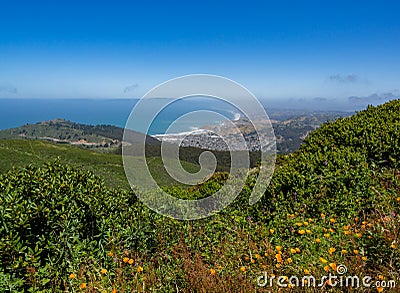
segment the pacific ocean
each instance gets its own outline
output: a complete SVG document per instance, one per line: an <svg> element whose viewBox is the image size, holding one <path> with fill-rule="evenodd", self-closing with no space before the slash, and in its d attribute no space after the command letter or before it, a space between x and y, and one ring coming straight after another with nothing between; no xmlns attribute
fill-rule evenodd
<svg viewBox="0 0 400 293"><path fill-rule="evenodd" d="M24 99L0 99L0 129L6 129L53 119L62 118L73 122L91 125L107 124L121 127L125 127L128 118L138 99ZM162 111L156 118L147 133L151 135L164 133L172 122L183 115L198 110L206 110L216 112L225 116L229 119L237 119L240 113L232 106L222 101L207 97L201 98L197 97L195 98L186 98L173 103ZM179 132L190 131L205 125L217 124L220 122L211 116L204 115L200 118L195 120L183 119L174 132ZM134 130L146 132L142 125L137 125ZM157 107L157 99L154 99L154 106Z"/></svg>

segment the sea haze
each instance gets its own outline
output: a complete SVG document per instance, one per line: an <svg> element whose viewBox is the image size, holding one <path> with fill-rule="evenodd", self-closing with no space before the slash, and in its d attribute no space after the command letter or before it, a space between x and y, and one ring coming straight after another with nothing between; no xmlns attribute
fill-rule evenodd
<svg viewBox="0 0 400 293"><path fill-rule="evenodd" d="M92 125L105 124L113 125L121 127L125 127L128 118L138 99L0 99L0 129L5 129L52 119L59 118L63 118L74 122ZM237 120L240 116L239 112L232 106L225 102L213 98L203 97L189 97L174 102L165 107L156 117L147 133L151 135L165 133L171 123L181 116L193 111L206 110L217 112L232 120ZM181 132L193 130L205 125L219 124L220 122L213 114L197 115L195 119L189 117L180 119L179 124L175 126L172 132ZM159 103L159 99L152 99L148 104L149 107L158 107ZM134 130L146 133L146 129L141 125L135 125ZM147 115L144 111L142 113L136 115Z"/></svg>
<svg viewBox="0 0 400 293"><path fill-rule="evenodd" d="M130 114L139 99L0 99L0 130L6 129L58 118L62 118L73 122L91 125L105 124L124 128ZM244 116L238 109L226 102L212 97L194 96L196 97L187 97L170 103L156 116L148 131L141 122L129 127L134 130L152 135L164 134L172 123L180 117L179 122L173 128L168 130L169 133L187 132L198 129L205 125L213 125L220 124L222 120L214 114L203 113L200 115L184 117L186 113L203 110L221 114L230 120L236 120ZM270 118L279 120L297 116L323 112L334 112L346 116L357 110L363 109L369 104L379 104L385 101L378 100L373 103L368 100L345 101L341 103L329 100L320 103L300 100L265 100L260 100ZM161 109L167 98L152 98L147 100L146 105L149 109ZM148 115L145 110L135 114L138 122L143 121Z"/></svg>
<svg viewBox="0 0 400 293"><path fill-rule="evenodd" d="M74 99L0 99L0 129L5 129L20 126L29 123L36 123L41 121L50 120L57 118L63 118L74 122L92 125L101 124L108 124L123 127L130 113L131 109L138 100L120 99L116 100Z"/></svg>

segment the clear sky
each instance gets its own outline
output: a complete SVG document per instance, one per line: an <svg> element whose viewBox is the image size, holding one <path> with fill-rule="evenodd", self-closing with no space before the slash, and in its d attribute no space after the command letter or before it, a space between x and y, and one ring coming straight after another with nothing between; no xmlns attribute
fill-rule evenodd
<svg viewBox="0 0 400 293"><path fill-rule="evenodd" d="M207 73L225 76L243 84L260 98L283 99L305 99L316 102L335 99L362 98L373 100L382 95L387 98L399 96L400 64L400 1L233 1L83 1L33 1L1 0L0 8L0 98L120 98L139 97L159 83L178 76L196 73Z"/></svg>

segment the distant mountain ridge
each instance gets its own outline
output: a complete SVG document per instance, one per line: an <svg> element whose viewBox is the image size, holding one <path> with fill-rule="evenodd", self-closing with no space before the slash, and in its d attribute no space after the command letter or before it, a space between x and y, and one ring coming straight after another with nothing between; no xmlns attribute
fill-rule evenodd
<svg viewBox="0 0 400 293"><path fill-rule="evenodd" d="M59 118L51 120L40 122L33 124L27 124L19 127L2 130L0 132L0 139L35 139L51 141L59 143L64 143L92 147L119 147L122 141L124 129L116 126L108 125L89 125L72 122L64 119ZM146 135L146 143L150 145L159 145L160 141L153 137ZM140 132L131 131L134 136L137 137L138 141L146 134L139 133Z"/></svg>

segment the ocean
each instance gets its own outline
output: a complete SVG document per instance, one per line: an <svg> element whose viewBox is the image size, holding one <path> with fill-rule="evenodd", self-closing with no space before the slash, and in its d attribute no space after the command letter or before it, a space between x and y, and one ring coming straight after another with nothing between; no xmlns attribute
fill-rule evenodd
<svg viewBox="0 0 400 293"><path fill-rule="evenodd" d="M105 124L121 127L125 127L128 118L138 99L0 99L0 129L6 129L21 126L28 123L31 124L47 120L62 118L73 122L92 125ZM190 97L175 102L167 107L156 117L147 133L151 135L160 134L164 134L171 123L181 116L193 111L204 110L212 111L223 115L232 120L238 120L241 114L232 106L222 101L206 97ZM222 122L214 115L203 114L197 115L195 119L191 117L180 119L180 123L174 127L172 133L191 131L200 128L205 125L218 124ZM135 125L134 130L142 132L147 132L142 125ZM154 99L149 103L150 107L157 107L158 99ZM146 115L146 113L141 113L137 115Z"/></svg>

